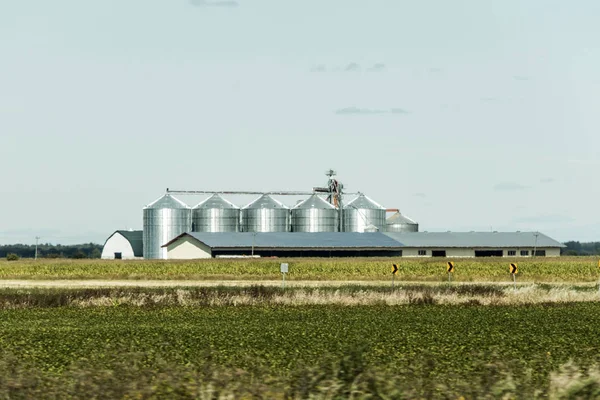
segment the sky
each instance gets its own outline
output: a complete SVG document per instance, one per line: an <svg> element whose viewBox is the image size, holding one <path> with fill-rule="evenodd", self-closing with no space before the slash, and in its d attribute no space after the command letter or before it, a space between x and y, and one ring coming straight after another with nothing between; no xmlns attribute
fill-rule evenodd
<svg viewBox="0 0 600 400"><path fill-rule="evenodd" d="M428 231L540 231L558 240L600 241L598 172L600 163L600 3L596 0L436 0L94 0L18 0L0 1L0 243L52 243L103 242L116 229L142 229L142 208L164 194L166 188L186 190L306 190L326 184L325 170L334 168L348 192L362 192L387 208L398 208ZM190 207L202 200L203 196L180 196ZM229 196L241 207L253 198ZM291 206L296 199L279 198Z"/></svg>

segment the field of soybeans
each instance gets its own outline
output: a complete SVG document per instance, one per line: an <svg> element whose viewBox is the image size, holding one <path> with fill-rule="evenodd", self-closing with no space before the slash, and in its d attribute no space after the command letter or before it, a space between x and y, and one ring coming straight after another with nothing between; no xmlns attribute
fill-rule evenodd
<svg viewBox="0 0 600 400"><path fill-rule="evenodd" d="M446 259L293 259L160 261L26 260L0 262L0 285L3 281L59 282L55 287L0 287L0 399L414 399L577 399L600 398L600 301L598 260L594 258L456 259L453 281L447 282ZM108 287L72 287L59 283L78 280L106 280ZM148 279L168 284L161 287L118 287L117 282L141 282ZM509 262L519 262L518 285L514 286L507 271ZM280 262L289 262L288 287L281 287ZM391 263L399 265L399 272L391 286ZM186 286L192 280L208 284Z"/></svg>
<svg viewBox="0 0 600 400"><path fill-rule="evenodd" d="M599 279L598 257L562 257L557 258L480 258L462 259L430 258L426 259L408 258L381 258L283 259L215 259L184 261L144 260L119 261L115 260L39 260L0 261L0 279L31 279L38 280L61 279L170 280L242 280L255 281L280 279L279 266L282 262L289 263L291 269L286 279L304 281L381 281L391 277L391 264L396 263L400 268L395 278L399 281L416 281L439 282L447 281L446 262L451 260L456 264L452 279L457 282L500 282L510 280L508 269L510 263L515 262L519 265L518 281L523 282L593 282Z"/></svg>

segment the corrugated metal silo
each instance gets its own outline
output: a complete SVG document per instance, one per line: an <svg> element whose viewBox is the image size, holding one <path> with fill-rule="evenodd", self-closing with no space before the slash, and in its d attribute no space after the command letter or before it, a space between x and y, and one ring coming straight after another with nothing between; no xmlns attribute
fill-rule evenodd
<svg viewBox="0 0 600 400"><path fill-rule="evenodd" d="M166 194L143 209L143 255L145 259L167 259L167 253L166 248L160 247L182 233L191 232L191 210L186 204L170 195Z"/></svg>
<svg viewBox="0 0 600 400"><path fill-rule="evenodd" d="M376 226L381 231L385 224L386 209L363 194L361 194L345 206L343 212L344 231L349 232L362 232L371 231L374 229L370 225Z"/></svg>
<svg viewBox="0 0 600 400"><path fill-rule="evenodd" d="M289 232L290 228L290 213L289 208L284 205L270 196L265 194L254 201L242 209L241 216L242 230L245 232Z"/></svg>
<svg viewBox="0 0 600 400"><path fill-rule="evenodd" d="M192 230L195 232L239 232L240 228L240 208L225 199L218 194L213 194L212 196L198 204L192 211Z"/></svg>
<svg viewBox="0 0 600 400"><path fill-rule="evenodd" d="M407 217L403 215L399 212L397 212L386 220L385 231L388 232L418 232L418 223Z"/></svg>
<svg viewBox="0 0 600 400"><path fill-rule="evenodd" d="M315 194L296 205L291 211L291 232L336 232L338 224L338 211L334 206Z"/></svg>

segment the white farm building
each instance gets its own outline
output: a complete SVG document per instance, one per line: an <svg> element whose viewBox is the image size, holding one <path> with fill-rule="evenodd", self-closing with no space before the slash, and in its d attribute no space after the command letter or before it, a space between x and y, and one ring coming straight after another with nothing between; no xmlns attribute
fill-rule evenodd
<svg viewBox="0 0 600 400"><path fill-rule="evenodd" d="M143 231L118 230L111 235L105 242L101 256L102 259L143 259Z"/></svg>
<svg viewBox="0 0 600 400"><path fill-rule="evenodd" d="M390 257L487 257L559 257L561 248L565 246L540 232L388 232L382 233L330 232L299 233L291 232L245 233L229 232L223 233L189 232L180 235L162 246L167 250L167 259L194 259L235 256L288 257L363 257L367 256Z"/></svg>

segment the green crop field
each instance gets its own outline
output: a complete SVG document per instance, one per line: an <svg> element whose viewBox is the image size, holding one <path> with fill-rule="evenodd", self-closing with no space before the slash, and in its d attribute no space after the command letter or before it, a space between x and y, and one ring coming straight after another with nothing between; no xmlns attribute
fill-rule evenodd
<svg viewBox="0 0 600 400"><path fill-rule="evenodd" d="M449 399L510 398L573 399L600 398L600 345L597 339L600 323L600 294L596 283L600 272L595 258L519 259L518 283L515 289L508 274L509 259L457 259L453 283L446 283L445 259L294 259L171 261L105 261L25 260L0 263L0 280L98 279L110 282L148 280L181 280L173 287L62 287L30 288L26 287L0 288L0 399L60 398L87 399L174 399L264 398L269 399L372 399L429 398ZM279 262L289 262L291 287L280 288ZM393 289L390 282L392 261L401 266ZM213 281L211 286L185 285L186 280ZM227 280L243 280L247 285L227 284Z"/></svg>
<svg viewBox="0 0 600 400"><path fill-rule="evenodd" d="M132 280L152 279L165 280L175 279L194 280L271 280L280 279L279 264L287 261L290 265L289 280L381 280L390 278L391 263L399 264L398 280L442 282L448 279L445 266L450 259L378 258L335 259L258 259L250 260L216 259L185 261L163 261L159 260L135 261L91 260L41 260L0 261L0 279L109 279ZM562 257L557 258L525 258L517 259L499 258L477 259L454 259L456 269L452 279L456 281L505 281L509 279L508 264L516 261L519 265L518 280L524 282L596 282L600 276L597 257Z"/></svg>
<svg viewBox="0 0 600 400"><path fill-rule="evenodd" d="M311 395L326 398L348 398L352 392L358 398L387 393L392 398L412 397L433 398L479 398L484 395L500 398L542 398L558 393L553 380L588 374L598 365L600 350L597 334L600 323L600 303L506 307L421 305L417 306L346 306L160 307L42 307L0 310L0 398L37 397L61 393L61 398L87 396L94 391L99 398L162 397L199 398L208 391L236 397L305 398ZM586 389L600 395L600 380L592 380L593 386ZM580 378L578 384L591 378Z"/></svg>

